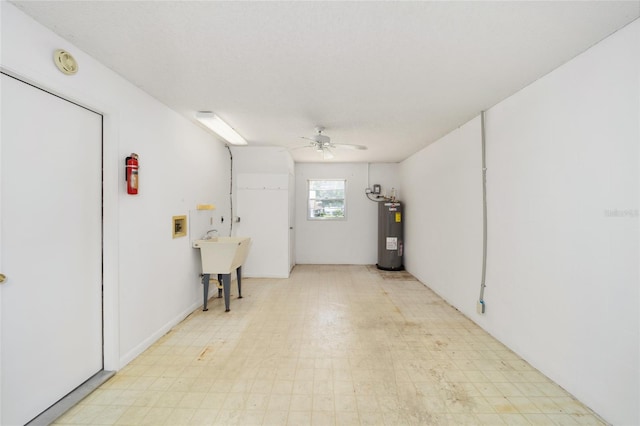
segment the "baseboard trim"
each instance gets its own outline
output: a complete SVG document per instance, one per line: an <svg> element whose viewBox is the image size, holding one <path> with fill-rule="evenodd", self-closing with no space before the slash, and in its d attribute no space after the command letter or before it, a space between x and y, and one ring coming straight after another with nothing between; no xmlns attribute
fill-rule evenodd
<svg viewBox="0 0 640 426"><path fill-rule="evenodd" d="M202 306L202 302L195 302L167 323L120 358L119 367L121 369L141 354L174 327L182 321L199 307Z"/></svg>

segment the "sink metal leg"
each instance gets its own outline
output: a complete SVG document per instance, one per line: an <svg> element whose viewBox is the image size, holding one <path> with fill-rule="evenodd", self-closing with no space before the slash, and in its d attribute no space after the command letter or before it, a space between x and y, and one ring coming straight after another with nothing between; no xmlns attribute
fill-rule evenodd
<svg viewBox="0 0 640 426"><path fill-rule="evenodd" d="M224 293L225 311L226 312L230 311L229 305L230 303L230 288L231 274L222 274L222 280Z"/></svg>
<svg viewBox="0 0 640 426"><path fill-rule="evenodd" d="M203 274L202 278L203 290L203 311L208 311L207 304L208 298L209 286L210 274Z"/></svg>
<svg viewBox="0 0 640 426"><path fill-rule="evenodd" d="M221 285L223 283L222 278L222 274L218 274L218 281ZM218 288L218 298L221 298L222 296L222 290L219 286Z"/></svg>
<svg viewBox="0 0 640 426"><path fill-rule="evenodd" d="M241 291L241 266L237 268L237 278L238 294L238 298L242 298Z"/></svg>

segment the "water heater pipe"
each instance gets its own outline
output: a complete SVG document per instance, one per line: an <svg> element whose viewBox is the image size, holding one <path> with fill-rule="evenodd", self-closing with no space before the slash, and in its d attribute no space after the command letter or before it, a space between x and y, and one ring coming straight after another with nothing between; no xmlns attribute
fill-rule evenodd
<svg viewBox="0 0 640 426"><path fill-rule="evenodd" d="M486 185L486 146L485 123L485 111L481 111L481 136L482 158L482 177L483 199L483 248L482 271L480 291L478 306L478 313L482 314L485 312L484 295L486 276L487 252L487 208Z"/></svg>

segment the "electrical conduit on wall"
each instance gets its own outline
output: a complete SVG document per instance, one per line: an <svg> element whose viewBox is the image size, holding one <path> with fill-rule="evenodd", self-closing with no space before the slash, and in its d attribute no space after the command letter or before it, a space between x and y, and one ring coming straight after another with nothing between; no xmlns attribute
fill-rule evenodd
<svg viewBox="0 0 640 426"><path fill-rule="evenodd" d="M485 111L481 111L481 136L482 177L483 201L483 250L482 269L480 291L477 307L477 311L480 315L485 313L484 291L486 284L487 244L487 208L486 185L486 142L485 119Z"/></svg>
<svg viewBox="0 0 640 426"><path fill-rule="evenodd" d="M225 145L229 153L230 161L230 187L229 191L230 211L230 225L229 236L232 237L234 219L233 214L233 156L229 145Z"/></svg>

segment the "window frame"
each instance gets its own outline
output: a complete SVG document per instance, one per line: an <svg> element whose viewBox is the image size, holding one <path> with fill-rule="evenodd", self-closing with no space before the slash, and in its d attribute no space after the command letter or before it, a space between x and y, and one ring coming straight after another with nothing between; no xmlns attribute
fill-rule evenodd
<svg viewBox="0 0 640 426"><path fill-rule="evenodd" d="M306 208L306 217L308 221L343 221L347 220L347 178L338 178L322 179L316 178L314 179L307 179L307 187ZM335 181L344 182L344 194L343 198L319 199L315 198L311 198L311 182L333 182ZM321 201L328 200L342 200L343 210L343 216L323 216L319 217L311 216L311 212L310 205L313 200Z"/></svg>

